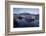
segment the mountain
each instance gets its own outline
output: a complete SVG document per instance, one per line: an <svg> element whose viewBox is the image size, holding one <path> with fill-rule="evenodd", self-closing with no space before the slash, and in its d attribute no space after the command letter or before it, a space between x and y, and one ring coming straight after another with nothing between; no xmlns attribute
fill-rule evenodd
<svg viewBox="0 0 46 36"><path fill-rule="evenodd" d="M18 14L13 14L16 15L32 15L39 16L39 14L35 14L25 13L22 13Z"/></svg>
<svg viewBox="0 0 46 36"><path fill-rule="evenodd" d="M21 13L18 15L32 15L29 13Z"/></svg>
<svg viewBox="0 0 46 36"><path fill-rule="evenodd" d="M19 15L17 14L12 14L15 15Z"/></svg>

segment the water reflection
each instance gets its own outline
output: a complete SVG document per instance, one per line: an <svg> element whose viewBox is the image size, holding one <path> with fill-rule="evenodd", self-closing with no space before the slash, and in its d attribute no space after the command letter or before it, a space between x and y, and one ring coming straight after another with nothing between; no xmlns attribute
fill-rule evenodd
<svg viewBox="0 0 46 36"><path fill-rule="evenodd" d="M36 16L34 20L34 18L24 17L20 16L18 17L14 16L14 18L13 22L14 26L13 25L14 29L16 27L39 27L39 19L36 19ZM37 18L38 18L38 17L37 16Z"/></svg>

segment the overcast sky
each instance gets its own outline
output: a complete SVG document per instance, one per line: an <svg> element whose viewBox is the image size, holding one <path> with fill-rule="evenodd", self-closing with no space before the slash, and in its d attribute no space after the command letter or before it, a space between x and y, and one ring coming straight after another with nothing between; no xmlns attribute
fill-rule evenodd
<svg viewBox="0 0 46 36"><path fill-rule="evenodd" d="M37 8L13 8L13 14L17 13L15 14L26 13L35 14L39 14L39 9Z"/></svg>

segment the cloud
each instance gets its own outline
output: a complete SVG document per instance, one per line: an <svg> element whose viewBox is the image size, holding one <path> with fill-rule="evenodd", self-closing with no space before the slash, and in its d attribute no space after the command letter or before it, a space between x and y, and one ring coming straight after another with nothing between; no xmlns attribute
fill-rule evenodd
<svg viewBox="0 0 46 36"><path fill-rule="evenodd" d="M37 8L13 8L13 12L14 14L17 13L15 14L26 13L35 14L39 14L39 9Z"/></svg>

